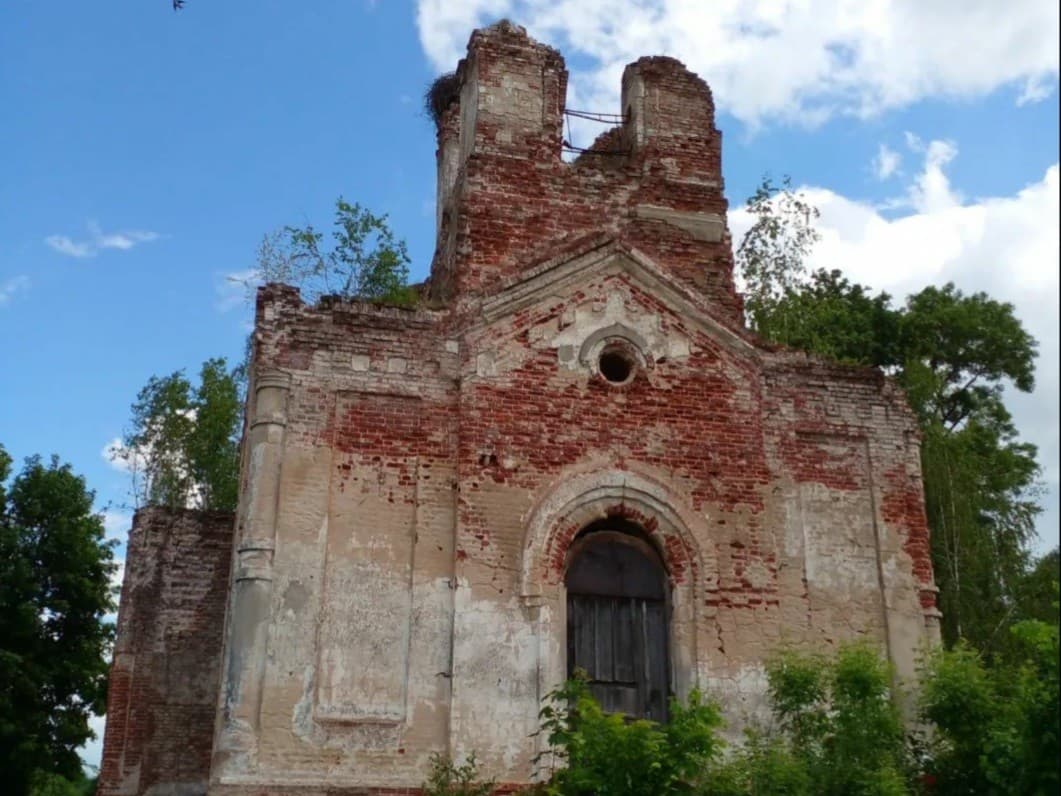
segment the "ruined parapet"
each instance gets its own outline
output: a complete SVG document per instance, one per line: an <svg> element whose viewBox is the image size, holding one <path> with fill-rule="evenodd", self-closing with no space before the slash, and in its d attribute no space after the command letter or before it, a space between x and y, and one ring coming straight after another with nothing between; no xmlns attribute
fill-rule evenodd
<svg viewBox="0 0 1061 796"><path fill-rule="evenodd" d="M295 288L272 284L259 288L239 505L220 715L211 772L211 793L240 792L247 782L292 778L303 784L317 781L325 759L342 760L331 769L329 784L355 793L366 782L380 788L420 782L448 722L448 690L445 635L451 624L454 491L451 458L459 342L445 337L444 312L325 297L315 305L304 304Z"/></svg>
<svg viewBox="0 0 1061 796"><path fill-rule="evenodd" d="M454 302L458 310L472 309L502 281L518 277L531 262L581 236L604 233L642 250L711 301L718 319L736 329L742 325L741 305L733 286L732 259L721 173L721 135L714 124L714 104L707 84L672 57L643 58L627 67L622 79L621 125L603 135L571 164L563 160L567 72L559 52L531 39L523 28L505 21L472 34L467 55L453 75L440 79L434 97L438 137L437 245L429 286L430 296Z"/></svg>
<svg viewBox="0 0 1061 796"><path fill-rule="evenodd" d="M715 127L715 112L712 94L706 83L675 58L663 56L642 57L626 67L622 75L621 96L626 141L632 151L654 150L660 157L660 165L678 179L695 180L718 188L721 175L720 150L720 134Z"/></svg>
<svg viewBox="0 0 1061 796"><path fill-rule="evenodd" d="M98 789L99 796L129 796L152 793L192 796L206 793L216 712L223 629L233 533L233 517L231 513L165 509L154 507L137 511L129 537L109 685L107 719Z"/></svg>

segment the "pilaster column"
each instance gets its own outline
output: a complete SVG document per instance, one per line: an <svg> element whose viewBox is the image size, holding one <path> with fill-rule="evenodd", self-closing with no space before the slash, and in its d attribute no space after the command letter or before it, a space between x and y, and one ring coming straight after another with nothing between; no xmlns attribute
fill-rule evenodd
<svg viewBox="0 0 1061 796"><path fill-rule="evenodd" d="M246 472L240 497L232 592L225 650L225 668L222 686L222 723L215 750L215 775L246 773L256 765L269 616L280 482L290 383L289 374L271 370L262 372L255 380L251 419L247 429Z"/></svg>

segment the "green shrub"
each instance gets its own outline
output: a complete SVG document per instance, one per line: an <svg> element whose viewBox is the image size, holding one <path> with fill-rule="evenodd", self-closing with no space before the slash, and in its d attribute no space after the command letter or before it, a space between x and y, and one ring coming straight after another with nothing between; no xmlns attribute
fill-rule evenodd
<svg viewBox="0 0 1061 796"><path fill-rule="evenodd" d="M549 695L539 715L550 749L540 761L552 758L548 781L531 790L543 796L666 796L671 793L704 796L897 796L922 792L940 796L963 794L1049 794L1061 792L1058 775L1059 715L1059 648L1057 624L1026 620L1012 627L1014 657L989 667L968 647L934 651L927 659L921 677L920 708L928 733L907 739L893 693L891 667L874 648L864 644L843 645L833 657L786 651L767 662L768 691L776 725L771 731L747 730L745 744L723 757L720 708L694 691L685 704L672 700L670 721L666 725L605 713L591 695L584 678L577 676ZM459 769L440 757L426 791L431 796L485 796L491 785L476 785L474 757Z"/></svg>
<svg viewBox="0 0 1061 796"><path fill-rule="evenodd" d="M771 754L763 755L762 744L750 744L750 753L766 772L786 772L786 787L799 794L804 781L810 783L808 793L845 795L864 794L907 794L904 772L906 759L902 718L891 694L892 673L888 663L871 647L864 644L841 645L834 659L792 652L782 653L766 665L770 698L787 747L765 748ZM794 773L802 766L805 780Z"/></svg>
<svg viewBox="0 0 1061 796"><path fill-rule="evenodd" d="M789 743L783 738L749 729L746 733L745 743L733 756L716 767L710 772L702 792L704 796L813 796L811 779L804 761L792 753Z"/></svg>
<svg viewBox="0 0 1061 796"><path fill-rule="evenodd" d="M723 722L718 707L694 691L685 705L675 700L670 705L671 719L665 726L646 720L628 720L622 714L606 714L590 694L584 679L577 676L549 695L541 713L542 729L560 767L554 770L544 792L553 796L660 796L694 791L721 750L722 742L716 733Z"/></svg>
<svg viewBox="0 0 1061 796"><path fill-rule="evenodd" d="M779 794L783 796L839 796L908 794L902 721L891 697L891 670L874 649L858 644L841 647L835 658L789 651L778 654L767 665L770 698L778 727L774 732L747 731L745 745L710 775L704 793L714 796Z"/></svg>
<svg viewBox="0 0 1061 796"><path fill-rule="evenodd" d="M928 743L928 758L924 766L933 783L933 792L946 796L953 794L1041 794L1061 792L1058 771L1059 747L1059 705L1058 626L1030 619L1013 625L1014 658L988 667L978 653L961 644L949 651L938 650L928 658L922 679L921 708L923 719L935 727Z"/></svg>
<svg viewBox="0 0 1061 796"><path fill-rule="evenodd" d="M448 756L435 753L431 757L431 771L427 780L423 785L424 796L490 796L494 788L494 781L480 781L479 765L473 753L469 755L463 764L457 766Z"/></svg>

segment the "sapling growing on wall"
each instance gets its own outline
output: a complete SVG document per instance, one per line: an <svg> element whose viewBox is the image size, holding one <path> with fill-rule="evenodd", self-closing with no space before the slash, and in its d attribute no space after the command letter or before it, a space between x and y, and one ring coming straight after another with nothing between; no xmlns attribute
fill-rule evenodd
<svg viewBox="0 0 1061 796"><path fill-rule="evenodd" d="M408 285L410 259L405 242L395 236L388 223L387 215L376 215L357 203L350 203L338 197L330 247L326 246L325 235L312 225L302 227L285 226L266 235L259 246L254 282L278 282L298 287L306 301L314 302L327 295L402 305L414 304L416 293Z"/></svg>

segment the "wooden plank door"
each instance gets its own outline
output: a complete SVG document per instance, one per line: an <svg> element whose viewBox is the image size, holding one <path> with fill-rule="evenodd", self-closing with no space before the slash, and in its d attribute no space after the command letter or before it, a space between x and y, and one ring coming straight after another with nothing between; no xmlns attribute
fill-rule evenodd
<svg viewBox="0 0 1061 796"><path fill-rule="evenodd" d="M573 555L567 576L568 598L568 674L582 668L588 674L590 691L606 711L623 713L632 717L666 721L669 688L666 583L662 566L651 547L641 540L626 534L602 531L587 535Z"/></svg>

